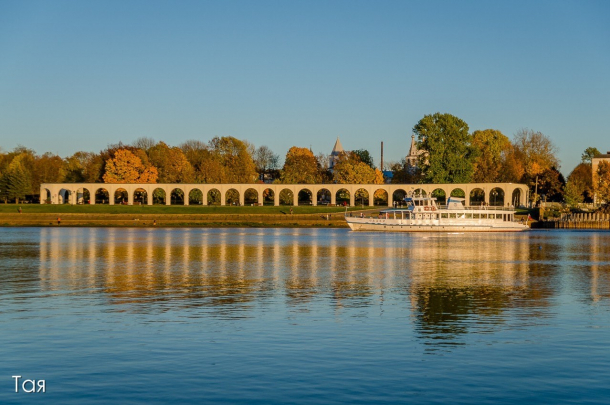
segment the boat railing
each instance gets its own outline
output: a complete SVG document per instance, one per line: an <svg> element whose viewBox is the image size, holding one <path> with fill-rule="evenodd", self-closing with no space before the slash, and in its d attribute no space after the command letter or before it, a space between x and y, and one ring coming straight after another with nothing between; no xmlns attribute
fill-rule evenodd
<svg viewBox="0 0 610 405"><path fill-rule="evenodd" d="M492 206L464 206L457 209L449 209L452 210L482 210L501 211L512 210L516 209L514 207ZM448 209L448 205L437 205L437 209Z"/></svg>

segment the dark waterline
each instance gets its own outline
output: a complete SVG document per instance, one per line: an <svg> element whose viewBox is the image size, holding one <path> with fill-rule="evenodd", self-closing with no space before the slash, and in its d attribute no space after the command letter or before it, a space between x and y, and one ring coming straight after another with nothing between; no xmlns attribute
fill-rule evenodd
<svg viewBox="0 0 610 405"><path fill-rule="evenodd" d="M0 232L0 403L171 403L388 403L607 403L610 396L610 233L553 231L509 234L416 235L350 232L343 229L195 229L11 228ZM14 393L13 375L46 380L46 394Z"/></svg>

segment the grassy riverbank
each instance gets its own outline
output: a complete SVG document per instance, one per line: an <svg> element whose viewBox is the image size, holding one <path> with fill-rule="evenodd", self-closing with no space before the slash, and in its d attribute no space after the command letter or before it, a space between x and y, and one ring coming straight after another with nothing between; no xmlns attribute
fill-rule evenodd
<svg viewBox="0 0 610 405"><path fill-rule="evenodd" d="M345 207L282 206L278 207L270 206L245 206L241 207L231 206L173 206L155 205L151 206L99 205L31 205L0 204L0 226L34 226L133 227L165 226L170 227L347 227L344 217ZM350 211L361 210L361 207L351 207ZM23 213L17 212L20 206ZM57 218L62 218L59 225Z"/></svg>
<svg viewBox="0 0 610 405"><path fill-rule="evenodd" d="M21 205L13 204L0 204L0 213L17 213L20 206L23 214L55 213L60 214L72 213L77 214L171 214L252 214L256 215L267 214L288 215L292 210L293 214L318 214L344 212L345 207L313 206L213 206L192 205L188 206L176 205L169 206L163 205L135 205L131 206L125 205L77 205L25 204ZM347 208L351 211L363 209L359 206ZM375 207L381 209L387 207Z"/></svg>

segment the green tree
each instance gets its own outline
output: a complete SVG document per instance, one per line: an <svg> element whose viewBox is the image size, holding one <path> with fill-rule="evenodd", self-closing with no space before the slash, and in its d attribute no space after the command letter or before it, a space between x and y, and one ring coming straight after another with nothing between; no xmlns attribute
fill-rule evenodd
<svg viewBox="0 0 610 405"><path fill-rule="evenodd" d="M351 152L353 154L359 157L360 161L365 164L374 169L375 168L374 163L374 161L368 150L362 149L358 150L355 150Z"/></svg>
<svg viewBox="0 0 610 405"><path fill-rule="evenodd" d="M581 159L582 163L587 163L591 164L592 160L592 159L601 154L599 150L597 148L593 147L587 147L581 156Z"/></svg>
<svg viewBox="0 0 610 405"><path fill-rule="evenodd" d="M583 196L578 187L571 181L569 179L564 187L563 193L564 197L564 202L570 207L574 208L579 204L583 202Z"/></svg>
<svg viewBox="0 0 610 405"><path fill-rule="evenodd" d="M466 183L471 181L473 173L473 164L477 153L472 146L472 137L469 133L469 127L464 121L450 114L436 113L432 115L426 115L414 126L413 130L418 140L418 149L422 149L427 152L421 155L418 164L421 169L424 181L431 183Z"/></svg>
<svg viewBox="0 0 610 405"><path fill-rule="evenodd" d="M509 151L510 143L510 139L497 130L487 129L474 131L472 135L472 145L477 151L476 157L473 164L474 174L472 179L476 182L496 182L500 180L504 165L506 155Z"/></svg>
<svg viewBox="0 0 610 405"><path fill-rule="evenodd" d="M26 155L22 153L14 157L5 171L4 171L0 180L0 193L5 201L14 199L18 204L20 199L25 199L26 195L31 193L31 181L30 174L25 167L24 162Z"/></svg>
<svg viewBox="0 0 610 405"><path fill-rule="evenodd" d="M572 188L569 192L576 192L580 195L579 202L593 202L593 189L592 170L591 163L581 163L569 174L567 182L570 183Z"/></svg>

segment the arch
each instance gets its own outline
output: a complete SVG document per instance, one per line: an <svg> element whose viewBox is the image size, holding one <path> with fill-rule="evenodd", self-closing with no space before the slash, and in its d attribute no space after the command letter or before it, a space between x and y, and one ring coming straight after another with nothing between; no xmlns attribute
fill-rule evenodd
<svg viewBox="0 0 610 405"><path fill-rule="evenodd" d="M340 188L336 193L336 204L339 205L350 205L350 199L351 195L349 191L344 188Z"/></svg>
<svg viewBox="0 0 610 405"><path fill-rule="evenodd" d="M258 205L259 202L258 191L252 188L248 188L244 193L244 201L245 205Z"/></svg>
<svg viewBox="0 0 610 405"><path fill-rule="evenodd" d="M373 196L374 205L385 206L389 205L388 204L388 194L387 190L381 188L376 190L375 189Z"/></svg>
<svg viewBox="0 0 610 405"><path fill-rule="evenodd" d="M293 205L294 200L294 196L292 191L289 189L282 189L279 194L280 205Z"/></svg>
<svg viewBox="0 0 610 405"><path fill-rule="evenodd" d="M147 205L148 203L148 193L145 189L140 187L141 188L136 188L133 193L133 204L136 205Z"/></svg>
<svg viewBox="0 0 610 405"><path fill-rule="evenodd" d="M446 200L447 198L445 190L441 189L442 188L437 188L432 191L431 196L434 198L436 198L437 204L442 205L446 205Z"/></svg>
<svg viewBox="0 0 610 405"><path fill-rule="evenodd" d="M298 197L297 201L298 205L313 205L313 194L310 189L305 188L301 189L300 189L297 195Z"/></svg>
<svg viewBox="0 0 610 405"><path fill-rule="evenodd" d="M513 190L513 191L511 200L514 207L519 207L523 204L521 204L522 199L522 193L521 189L517 188Z"/></svg>
<svg viewBox="0 0 610 405"><path fill-rule="evenodd" d="M490 192L490 205L493 206L504 206L505 194L503 189L499 187L494 187Z"/></svg>
<svg viewBox="0 0 610 405"><path fill-rule="evenodd" d="M196 188L194 188L189 191L188 197L188 201L189 205L193 204L195 205L199 205L203 204L203 193L200 189Z"/></svg>
<svg viewBox="0 0 610 405"><path fill-rule="evenodd" d="M127 205L129 201L129 196L127 190L124 188L120 187L115 190L114 195L114 203L116 204Z"/></svg>
<svg viewBox="0 0 610 405"><path fill-rule="evenodd" d="M358 188L354 194L355 200L355 205L364 205L368 206L369 204L369 191L363 188Z"/></svg>
<svg viewBox="0 0 610 405"><path fill-rule="evenodd" d="M156 188L153 192L153 204L166 204L166 200L167 198L165 190L161 188Z"/></svg>
<svg viewBox="0 0 610 405"><path fill-rule="evenodd" d="M88 188L84 187L82 187L76 190L76 203L79 204L90 204L91 200L91 194Z"/></svg>
<svg viewBox="0 0 610 405"><path fill-rule="evenodd" d="M46 188L43 188L42 191L40 198L42 204L52 204L52 198L50 190Z"/></svg>
<svg viewBox="0 0 610 405"><path fill-rule="evenodd" d="M72 194L70 190L65 189L61 189L58 193L58 203L61 204L69 204L71 199Z"/></svg>
<svg viewBox="0 0 610 405"><path fill-rule="evenodd" d="M218 189L214 188L208 191L207 195L207 199L208 205L221 205L222 201L221 200L221 193Z"/></svg>
<svg viewBox="0 0 610 405"><path fill-rule="evenodd" d="M412 194L413 194L414 197L427 197L427 195L426 191L421 188L418 188L414 190Z"/></svg>
<svg viewBox="0 0 610 405"><path fill-rule="evenodd" d="M177 188L173 188L170 192L170 205L184 205L185 203L185 194L183 189L176 187Z"/></svg>
<svg viewBox="0 0 610 405"><path fill-rule="evenodd" d="M236 189L232 188L228 190L227 190L225 194L225 205L240 205L240 195L239 193Z"/></svg>
<svg viewBox="0 0 610 405"><path fill-rule="evenodd" d="M392 195L392 200L394 204L394 206L398 206L403 205L404 201L404 199L407 195L407 192L403 189L395 189Z"/></svg>
<svg viewBox="0 0 610 405"><path fill-rule="evenodd" d="M471 190L469 197L469 205L472 206L483 206L485 203L485 191L480 188L475 188Z"/></svg>
<svg viewBox="0 0 610 405"><path fill-rule="evenodd" d="M262 204L265 205L274 205L275 203L275 192L271 188L267 188L263 190L262 195Z"/></svg>
<svg viewBox="0 0 610 405"><path fill-rule="evenodd" d="M94 198L95 204L110 204L110 202L109 193L107 189L103 188L99 188L95 191L94 196Z"/></svg>
<svg viewBox="0 0 610 405"><path fill-rule="evenodd" d="M325 188L323 188L318 190L316 198L317 198L317 204L320 205L327 205L331 203L331 191Z"/></svg>
<svg viewBox="0 0 610 405"><path fill-rule="evenodd" d="M456 188L451 191L450 196L451 197L461 198L465 198L466 196L466 195L463 189L459 188Z"/></svg>

